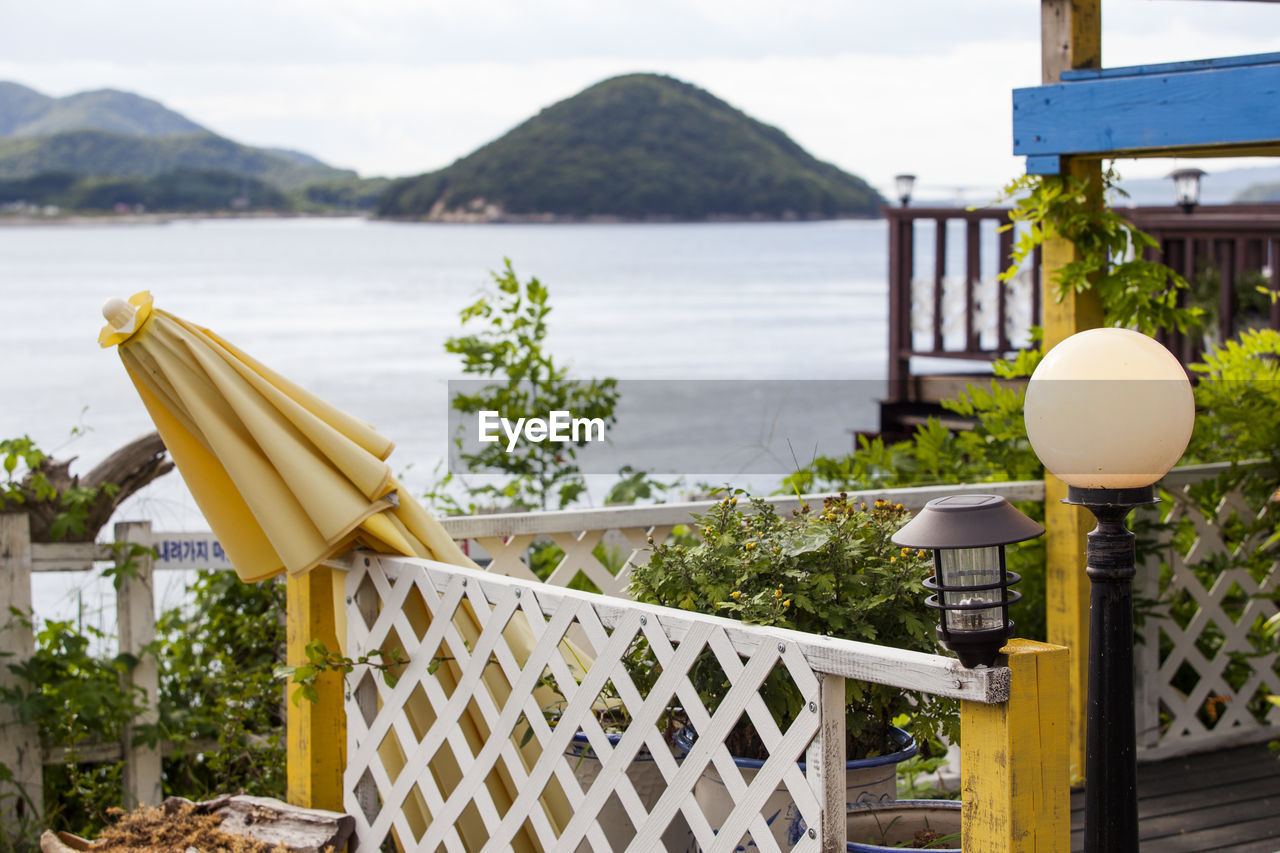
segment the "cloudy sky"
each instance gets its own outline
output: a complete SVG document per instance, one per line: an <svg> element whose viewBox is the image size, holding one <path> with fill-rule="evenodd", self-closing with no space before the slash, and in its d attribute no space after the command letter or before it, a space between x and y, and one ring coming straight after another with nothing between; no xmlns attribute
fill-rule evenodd
<svg viewBox="0 0 1280 853"><path fill-rule="evenodd" d="M110 86L144 94L239 142L297 148L366 175L404 175L438 168L495 138L543 108L611 75L636 71L661 71L705 88L762 121L779 126L815 155L861 175L887 192L894 173L912 170L927 187L984 192L1022 171L1010 152L1010 89L1039 83L1039 4L1033 0L489 0L185 0L0 0L0 76L55 96ZM1103 63L1109 66L1274 51L1280 26L1280 4L1202 0L1105 0ZM1120 164L1128 177L1161 173L1167 163Z"/></svg>

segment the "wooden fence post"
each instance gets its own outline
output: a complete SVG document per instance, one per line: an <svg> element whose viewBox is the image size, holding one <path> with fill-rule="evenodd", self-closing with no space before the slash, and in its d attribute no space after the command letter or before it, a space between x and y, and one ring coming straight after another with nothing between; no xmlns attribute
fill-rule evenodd
<svg viewBox="0 0 1280 853"><path fill-rule="evenodd" d="M316 684L318 699L314 703L302 698L296 705L290 700L287 706L287 799L292 805L343 811L343 773L345 768L346 728L342 673L332 671L321 674ZM339 649L335 629L332 568L320 566L307 573L287 580L287 664L294 667L306 664L305 647L314 640L321 640L331 652Z"/></svg>
<svg viewBox="0 0 1280 853"><path fill-rule="evenodd" d="M816 672L820 684L817 706L819 717L819 731L806 752L807 772L822 807L818 832L819 849L824 853L845 853L847 840L846 801L846 781L845 678Z"/></svg>
<svg viewBox="0 0 1280 853"><path fill-rule="evenodd" d="M128 675L132 685L138 689L145 709L122 730L123 784L126 805L158 805L162 799L162 755L158 744L150 746L134 744L135 726L157 723L158 719L159 688L157 663L153 654L143 651L155 638L153 560L150 553L131 556L128 544L150 545L150 522L122 522L114 525L114 538L121 550L116 556L117 568L123 568L116 600L120 652L136 657L138 662Z"/></svg>
<svg viewBox="0 0 1280 853"><path fill-rule="evenodd" d="M8 655L0 660L0 688L16 687L21 679L9 670L9 664L27 661L34 654L34 635L9 608L17 609L25 619L32 615L31 577L32 555L27 514L0 513L0 606L5 609L0 615L0 651ZM43 755L36 725L20 723L13 708L0 703L0 761L12 774L16 791L8 786L0 786L0 825L4 825L4 834L15 835L25 826L40 827L44 817L42 762Z"/></svg>
<svg viewBox="0 0 1280 853"><path fill-rule="evenodd" d="M1005 704L989 705L967 701L961 703L962 749L961 763L963 800L961 844L966 853L1068 853L1070 840L1070 796L1067 761L1068 743L1066 693L1069 649L1015 638L1004 650L1011 673L1010 698Z"/></svg>

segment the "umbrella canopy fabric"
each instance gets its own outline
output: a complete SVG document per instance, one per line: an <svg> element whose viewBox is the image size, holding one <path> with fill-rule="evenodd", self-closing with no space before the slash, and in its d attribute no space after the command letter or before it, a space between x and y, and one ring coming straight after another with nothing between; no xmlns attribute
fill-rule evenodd
<svg viewBox="0 0 1280 853"><path fill-rule="evenodd" d="M368 424L342 412L263 365L211 331L155 308L149 291L124 300L112 299L102 309L108 321L98 337L103 348L115 346L138 392L199 507L242 580L254 582L281 574L298 575L354 547L476 567L444 530L414 499L398 497L399 486L385 460L395 445ZM517 613L502 633L519 661L527 660L535 641L523 614ZM557 827L564 827L570 816L563 792L553 783L542 796L544 805ZM458 723L478 750L484 728L480 713L471 707ZM346 632L341 580L334 577L336 637L345 654ZM510 803L516 796L510 777L499 773L485 781L497 800ZM464 637L473 642L480 629L474 613L466 603L454 619ZM511 691L499 669L487 667L483 679L492 696L503 698ZM484 826L468 816L457 825L464 838L484 838ZM435 672L452 694L461 673L449 662ZM517 745L528 770L541 752L536 741ZM447 787L460 781L459 768L431 765ZM414 800L403 804L422 827L431 821L428 813ZM565 639L562 644L576 671L588 657ZM526 832L512 842L519 853L537 848ZM409 617L425 633L425 604ZM546 688L539 689L539 701L546 706L556 697Z"/></svg>
<svg viewBox="0 0 1280 853"><path fill-rule="evenodd" d="M151 295L142 291L127 302L113 300L103 311L111 316L99 339L103 347L116 346L126 369L193 496L243 581L257 581L285 572L295 576L352 547L472 565L439 524L413 500L398 500L398 486L385 460L395 445L367 424L339 410L266 367L214 333L153 307Z"/></svg>

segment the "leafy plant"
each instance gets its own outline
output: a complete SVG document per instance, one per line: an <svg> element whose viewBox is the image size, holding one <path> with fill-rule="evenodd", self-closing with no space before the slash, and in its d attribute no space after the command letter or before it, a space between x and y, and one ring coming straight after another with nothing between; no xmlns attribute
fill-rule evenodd
<svg viewBox="0 0 1280 853"><path fill-rule="evenodd" d="M394 688L398 678L397 671L409 662L398 648L388 652L378 649L354 659L328 650L324 641L316 640L304 647L308 663L301 666L278 665L274 671L277 678L284 678L299 686L292 693L291 701L297 706L302 699L315 703L319 698L315 686L321 674L328 672L341 672L344 678L358 666L366 666L381 673L386 685ZM433 672L443 659L434 659L429 671Z"/></svg>
<svg viewBox="0 0 1280 853"><path fill-rule="evenodd" d="M1009 219L1023 225L1014 244L1014 263L1001 274L1001 282L1012 278L1024 262L1048 239L1064 238L1075 246L1076 258L1056 271L1054 281L1058 302L1067 294L1096 290L1108 325L1133 328L1150 335L1161 328L1185 331L1200 326L1202 311L1197 307L1179 307L1178 291L1188 287L1186 280L1167 266L1144 258L1143 251L1159 247L1156 241L1101 201L1119 178L1112 167L1102 172L1102 187L1092 187L1088 181L1068 176L1023 175L1006 186L1001 195L1014 203Z"/></svg>
<svg viewBox="0 0 1280 853"><path fill-rule="evenodd" d="M285 587L279 579L246 585L232 571L201 571L191 589L192 597L189 607L165 611L157 622L157 638L150 651L157 659L160 682L159 721L154 736L172 742L177 749L164 760L164 793L198 799L224 791L244 789L263 796L283 796L285 783L284 710L279 682L273 668L284 659L285 641L284 619Z"/></svg>
<svg viewBox="0 0 1280 853"><path fill-rule="evenodd" d="M907 511L900 505L878 501L870 506L849 501L846 496L827 499L820 511L807 507L784 519L767 501L748 498L749 512L739 507L740 490L733 490L706 513L694 519L703 541L699 544L653 543L648 564L632 568L631 596L635 600L732 617L749 622L927 652L936 651L935 618L924 605L923 579L929 574L926 553L893 545L889 538L907 519ZM852 759L882 755L890 746L888 731L895 718L909 713L911 730L926 742L945 728L949 736L957 735L952 703L925 694L911 698L897 689L850 680L846 682L848 753ZM775 668L759 691L777 722L784 728L806 705L786 671ZM714 710L730 687L713 656L705 653L690 673L704 703ZM731 750L742 757L758 757L759 745L749 728L740 724L729 740Z"/></svg>
<svg viewBox="0 0 1280 853"><path fill-rule="evenodd" d="M993 362L994 378L985 388L973 383L955 399L942 402L943 407L975 421L971 430L952 432L934 417L919 427L911 440L890 443L860 435L857 451L842 457L821 457L784 479L787 490L799 494L820 492L953 483L996 482L1042 479L1043 467L1029 445L1022 415L1025 388L1001 383L997 380L1024 378L1032 373L1042 357L1038 350L1027 350L1012 359ZM1035 539L1007 549L1008 569L1022 575L1022 599L1009 609L1020 636L1043 640L1046 636L1044 539ZM1015 506L1037 521L1044 521L1044 505L1040 502L1020 502Z"/></svg>
<svg viewBox="0 0 1280 853"><path fill-rule="evenodd" d="M496 288L460 312L463 326L479 321L485 325L480 331L446 340L445 350L461 356L464 373L500 380L472 394L457 394L451 404L456 410L472 415L484 410L500 412L507 419L546 417L553 411L571 411L575 417L604 420L606 428L616 422L617 384L615 379L571 380L545 347L549 312L548 291L536 277L522 282L507 259L502 272L491 274ZM563 507L575 501L586 488L576 461L577 450L588 442L584 434L572 442L521 442L510 452L500 443L490 444L475 454L463 454L462 460L472 468L496 470L511 478L505 485L472 487L467 490L472 497L483 496L500 505L519 509Z"/></svg>
<svg viewBox="0 0 1280 853"><path fill-rule="evenodd" d="M130 684L126 674L138 661L127 653L108 658L92 653L91 647L106 637L92 626L79 631L70 621L48 620L36 629L29 615L11 608L10 616L35 633L35 651L30 659L8 663L8 668L20 681L0 690L0 701L11 706L20 722L35 723L43 748L64 748L62 763L44 770L46 814L42 817L49 827L76 831L95 830L106 824L106 808L119 805L121 761L82 766L80 748L89 743L119 740L124 728L145 706L140 692Z"/></svg>
<svg viewBox="0 0 1280 853"><path fill-rule="evenodd" d="M43 823L32 799L24 789L17 784L13 770L4 763L0 761L0 812L6 819L0 821L0 853L17 853L37 850L39 846L39 836L44 829Z"/></svg>
<svg viewBox="0 0 1280 853"><path fill-rule="evenodd" d="M60 507L52 522L49 532L52 539L62 539L69 535L80 536L84 534L90 509L101 493L112 497L120 488L113 484L103 484L97 487L87 487L76 484L61 490L54 486L45 472L45 464L51 460L26 434L20 437L0 440L0 461L5 471L5 480L0 485L0 511L11 512L35 502L54 502Z"/></svg>

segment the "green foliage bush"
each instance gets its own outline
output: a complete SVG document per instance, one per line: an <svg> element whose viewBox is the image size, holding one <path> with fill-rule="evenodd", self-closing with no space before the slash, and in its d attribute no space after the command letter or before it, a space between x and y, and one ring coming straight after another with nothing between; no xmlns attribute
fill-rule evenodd
<svg viewBox="0 0 1280 853"><path fill-rule="evenodd" d="M841 457L821 457L784 479L785 490L799 494L955 483L996 482L1043 479L1044 471L1027 438L1022 413L1025 390L1015 385L1005 385L995 380L1028 377L1040 361L1039 350L1022 351L1015 359L994 362L994 379L985 387L972 384L954 400L942 401L945 409L975 420L971 430L952 432L934 417L918 428L912 439L892 443L860 436L857 451ZM1020 573L1022 599L1009 609L1020 636L1042 640L1046 637L1044 547L1042 537L1007 548L1008 570ZM1044 505L1040 502L1018 502L1016 507L1037 521L1044 522Z"/></svg>
<svg viewBox="0 0 1280 853"><path fill-rule="evenodd" d="M283 685L272 672L284 656L284 586L278 581L244 585L232 571L199 572L188 608L166 611L157 622L157 638L143 653L156 657L160 677L159 722L134 726L135 742L153 745L169 742L173 748L163 761L163 794L202 799L221 792L245 790L261 796L284 796L285 772ZM36 653L29 659L5 664L20 680L17 686L0 691L0 702L10 705L23 722L36 723L43 748L65 748L65 760L44 769L45 814L24 829L29 833L48 827L90 836L108 822L108 809L122 806L122 762L82 763L83 750L90 745L120 741L125 727L147 706L141 693L129 685L128 673L139 661L126 653L107 657L99 650L114 640L94 628L49 619L35 629ZM34 845L34 838L13 837L13 827L0 832L0 847ZM14 611L11 616L31 626L31 616ZM0 764L0 782L11 773Z"/></svg>
<svg viewBox="0 0 1280 853"><path fill-rule="evenodd" d="M160 692L158 736L177 748L164 762L165 794L200 799L216 793L244 789L261 796L283 796L285 786L284 689L274 670L285 656L285 590L282 578L246 585L231 571L201 571L191 589L192 600L188 606L164 612L157 623L157 637L153 651L159 664Z"/></svg>
<svg viewBox="0 0 1280 853"><path fill-rule="evenodd" d="M702 539L701 543L653 542L648 563L633 568L630 592L634 600L740 619L748 622L926 652L937 651L934 614L925 606L924 580L931 559L923 552L894 545L889 538L909 517L904 507L879 501L870 507L840 497L827 499L820 510L806 506L789 519L779 516L772 505L758 498L749 500L750 510L740 509L736 490L694 521ZM954 737L954 704L928 695L909 696L898 689L848 679L846 685L848 750L851 759L878 756L889 750L888 728L902 715L910 713L910 726L921 741L931 741L945 725ZM807 703L783 667L775 667L759 691L777 722L784 730ZM729 681L710 653L704 653L690 675L708 709L716 708L729 688ZM750 727L740 724L730 743L730 750L740 757L761 757Z"/></svg>
<svg viewBox="0 0 1280 853"><path fill-rule="evenodd" d="M127 673L138 661L127 654L106 658L93 649L107 639L93 627L80 630L72 622L47 620L35 632L36 650L29 660L8 662L8 669L22 680L17 685L0 690L0 701L11 706L22 723L35 723L43 746L66 749L63 763L46 769L44 777L45 821L50 828L95 831L107 822L106 809L120 804L122 762L80 764L81 748L89 744L119 740L124 728L145 705L141 693L128 686ZM28 615L12 609L9 615L29 629L35 628Z"/></svg>

